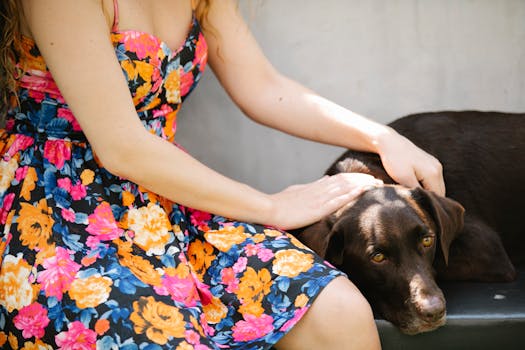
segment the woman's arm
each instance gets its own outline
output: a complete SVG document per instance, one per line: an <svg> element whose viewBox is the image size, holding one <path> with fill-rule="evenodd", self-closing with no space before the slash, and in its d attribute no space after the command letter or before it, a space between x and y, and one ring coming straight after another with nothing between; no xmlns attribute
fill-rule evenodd
<svg viewBox="0 0 525 350"><path fill-rule="evenodd" d="M111 172L128 179L178 203L198 209L241 220L268 224L284 228L292 228L307 225L336 210L357 195L364 186L376 183L372 179L355 175L324 178L309 185L295 186L275 195L268 195L216 173L170 143L146 131L136 113L128 87L109 38L109 30L99 0L72 1L68 0L24 0L25 17L29 28L59 88L102 163Z"/></svg>
<svg viewBox="0 0 525 350"><path fill-rule="evenodd" d="M209 20L212 28L206 35L210 49L210 63L219 80L236 104L252 119L260 123L293 135L311 140L358 150L378 153L381 157L386 170L398 182L412 187L418 186L420 182L427 188L441 194L445 193L441 165L436 159L413 145L410 141L398 134L390 128L352 112L322 97L301 85L279 74L265 57L242 18L233 0L214 1L209 14ZM217 31L214 36L213 28Z"/></svg>

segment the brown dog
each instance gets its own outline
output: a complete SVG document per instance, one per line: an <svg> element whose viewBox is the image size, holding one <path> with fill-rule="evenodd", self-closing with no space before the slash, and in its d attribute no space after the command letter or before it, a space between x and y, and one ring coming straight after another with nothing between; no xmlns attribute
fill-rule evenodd
<svg viewBox="0 0 525 350"><path fill-rule="evenodd" d="M411 334L432 330L444 324L446 311L444 296L436 282L436 274L438 279L487 281L511 281L517 276L513 264L522 264L525 260L525 222L523 218L525 191L525 163L522 159L525 152L525 114L465 111L418 114L402 118L390 124L393 128L439 159L443 165L448 199L422 189L409 189L396 184L385 172L377 155L373 154L347 151L327 171L328 176L340 172L362 172L371 174L385 182L385 186L369 190L344 208L317 223L299 231L298 238L322 256L347 273L368 299L376 313L400 328L404 333Z"/></svg>

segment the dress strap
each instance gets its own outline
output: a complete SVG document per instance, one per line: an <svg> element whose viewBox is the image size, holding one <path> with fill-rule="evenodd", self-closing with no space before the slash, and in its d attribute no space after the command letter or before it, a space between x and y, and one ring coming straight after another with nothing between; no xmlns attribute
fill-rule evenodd
<svg viewBox="0 0 525 350"><path fill-rule="evenodd" d="M114 10L113 23L112 30L113 32L118 31L119 19L119 13L118 4L118 0L113 0Z"/></svg>

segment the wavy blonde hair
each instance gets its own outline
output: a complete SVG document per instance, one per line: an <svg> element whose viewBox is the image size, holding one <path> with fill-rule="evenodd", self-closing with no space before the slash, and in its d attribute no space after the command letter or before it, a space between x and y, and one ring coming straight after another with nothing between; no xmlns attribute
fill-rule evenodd
<svg viewBox="0 0 525 350"><path fill-rule="evenodd" d="M16 95L15 66L15 59L16 49L20 42L21 37L20 24L20 19L18 13L18 0L2 0L0 3L0 52L0 112L1 120L8 106L10 97Z"/></svg>
<svg viewBox="0 0 525 350"><path fill-rule="evenodd" d="M21 7L18 0L1 0L0 3L0 100L0 121L4 120L4 115L10 103L10 98L16 97L16 59L17 49L21 40L21 21L20 17ZM202 27L209 29L208 13L213 0L192 0L192 5L195 10L195 14Z"/></svg>

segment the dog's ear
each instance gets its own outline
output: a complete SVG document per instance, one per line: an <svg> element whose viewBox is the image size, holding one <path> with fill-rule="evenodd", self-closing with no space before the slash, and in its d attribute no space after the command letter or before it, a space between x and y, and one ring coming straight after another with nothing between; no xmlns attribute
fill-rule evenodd
<svg viewBox="0 0 525 350"><path fill-rule="evenodd" d="M326 217L320 221L307 227L307 228L297 235L298 239L315 252L321 257L326 259L335 265L341 264L343 259L343 253L344 245L340 242L334 242L337 238L333 227L336 220L336 215L333 214Z"/></svg>
<svg viewBox="0 0 525 350"><path fill-rule="evenodd" d="M376 178L381 180L386 184L395 184L395 181L388 175L383 167L379 156L375 154L359 152L361 153L354 152L354 157L348 157L340 161L338 161L328 174L331 175L338 173L343 173L354 172L368 174Z"/></svg>
<svg viewBox="0 0 525 350"><path fill-rule="evenodd" d="M416 200L433 218L437 228L439 240L445 263L448 264L449 249L452 242L463 227L464 219L464 208L457 201L438 195L433 192L418 188L417 188L412 191L412 195Z"/></svg>

